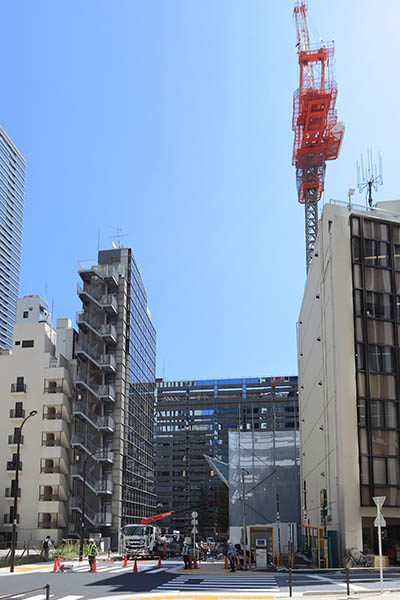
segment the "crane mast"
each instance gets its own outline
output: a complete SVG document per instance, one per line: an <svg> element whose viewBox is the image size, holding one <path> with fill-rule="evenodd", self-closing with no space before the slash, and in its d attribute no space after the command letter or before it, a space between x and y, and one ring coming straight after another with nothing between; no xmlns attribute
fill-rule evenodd
<svg viewBox="0 0 400 600"><path fill-rule="evenodd" d="M296 168L296 180L299 204L305 204L306 261L307 273L311 263L318 231L318 204L324 188L326 161L336 159L339 153L345 126L338 121L335 106L337 94L337 86L333 76L334 43L324 43L314 47L310 43L306 15L308 3L304 0L297 0L294 11L296 25L298 57L300 72L299 87L294 94L292 128L294 132L294 142L292 163Z"/></svg>

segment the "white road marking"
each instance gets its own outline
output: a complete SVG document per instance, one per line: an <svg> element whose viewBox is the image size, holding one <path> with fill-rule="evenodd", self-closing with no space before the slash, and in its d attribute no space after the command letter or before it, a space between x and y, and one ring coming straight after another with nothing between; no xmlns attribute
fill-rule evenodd
<svg viewBox="0 0 400 600"><path fill-rule="evenodd" d="M307 577L325 582L330 584L339 586L340 587L347 587L347 584L336 580L318 575L308 575L307 573ZM363 591L368 590L368 588L352 584L350 579L350 584L349 586L350 590L357 591Z"/></svg>

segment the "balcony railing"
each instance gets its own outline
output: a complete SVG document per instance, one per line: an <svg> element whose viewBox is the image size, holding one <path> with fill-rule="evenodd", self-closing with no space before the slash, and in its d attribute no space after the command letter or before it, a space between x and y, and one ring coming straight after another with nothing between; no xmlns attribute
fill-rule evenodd
<svg viewBox="0 0 400 600"><path fill-rule="evenodd" d="M12 525L14 520L14 518L12 515L8 514L4 514L3 523ZM20 520L20 516L18 513L16 516L16 521L18 524Z"/></svg>
<svg viewBox="0 0 400 600"><path fill-rule="evenodd" d="M114 462L114 453L112 450L104 449L101 453L99 452L97 456L97 459L100 461L105 461Z"/></svg>
<svg viewBox="0 0 400 600"><path fill-rule="evenodd" d="M61 472L61 467L59 463L54 463L56 464L50 465L42 464L40 468L40 473L45 474L60 474Z"/></svg>
<svg viewBox="0 0 400 600"><path fill-rule="evenodd" d="M107 368L112 370L116 370L116 359L114 354L104 354L99 357L98 363L99 362L102 368Z"/></svg>
<svg viewBox="0 0 400 600"><path fill-rule="evenodd" d="M51 411L44 411L43 414L43 419L48 420L58 420L63 418L63 414L62 409L57 409L59 410Z"/></svg>
<svg viewBox="0 0 400 600"><path fill-rule="evenodd" d="M11 393L26 393L26 384L14 383L12 383L11 386Z"/></svg>
<svg viewBox="0 0 400 600"><path fill-rule="evenodd" d="M17 463L13 461L7 461L7 471L15 471L17 467ZM18 466L18 470L21 471L22 469L22 461L20 461Z"/></svg>
<svg viewBox="0 0 400 600"><path fill-rule="evenodd" d="M100 397L104 397L113 400L111 401L115 401L115 388L114 384L106 384L98 387L98 394Z"/></svg>
<svg viewBox="0 0 400 600"><path fill-rule="evenodd" d="M115 426L113 417L110 415L106 415L108 416L100 417L98 420L97 424L99 429L107 429L111 431L114 431Z"/></svg>
<svg viewBox="0 0 400 600"><path fill-rule="evenodd" d="M63 385L61 384L54 386L45 385L44 388L44 393L49 393L47 394L56 393L62 393L64 392Z"/></svg>
<svg viewBox="0 0 400 600"><path fill-rule="evenodd" d="M116 313L118 312L118 305L116 296L112 294L107 294L109 295L105 295L101 298L101 302L105 310L110 310Z"/></svg>
<svg viewBox="0 0 400 600"><path fill-rule="evenodd" d="M39 495L39 500L42 501L59 501L60 497L58 493L52 494L51 493L49 494L44 493Z"/></svg>
<svg viewBox="0 0 400 600"><path fill-rule="evenodd" d="M11 488L5 488L5 497L8 498L14 498L15 496L15 490ZM17 495L17 497L21 497L21 488L18 488Z"/></svg>
<svg viewBox="0 0 400 600"><path fill-rule="evenodd" d="M25 416L25 410L23 409L10 409L10 419L23 419Z"/></svg>
<svg viewBox="0 0 400 600"><path fill-rule="evenodd" d="M8 436L8 444L10 445L14 445L18 444L18 440L21 445L24 443L24 436L22 435L17 435L13 434Z"/></svg>
<svg viewBox="0 0 400 600"><path fill-rule="evenodd" d="M117 330L114 324L103 324L100 328L100 333L102 336L116 339L117 337Z"/></svg>
<svg viewBox="0 0 400 600"><path fill-rule="evenodd" d="M99 512L101 513L97 513L96 519L96 523L99 525L106 526L111 526L112 524L112 513L110 512Z"/></svg>
<svg viewBox="0 0 400 600"><path fill-rule="evenodd" d="M113 489L113 484L112 480L102 480L97 483L96 486L98 493L112 493Z"/></svg>
<svg viewBox="0 0 400 600"><path fill-rule="evenodd" d="M42 447L58 447L62 445L61 440L61 434L60 434L53 438L48 438L44 437L42 440Z"/></svg>
<svg viewBox="0 0 400 600"><path fill-rule="evenodd" d="M98 481L98 480L89 473L86 473L85 480L86 484L91 487L94 491L97 491ZM83 467L82 467L78 465L72 465L70 471L72 476L79 476L82 480L83 482Z"/></svg>
<svg viewBox="0 0 400 600"><path fill-rule="evenodd" d="M55 518L48 520L50 519L44 519L46 520L39 519L38 522L38 528L43 529L56 529L60 526L58 526L58 520L56 516Z"/></svg>

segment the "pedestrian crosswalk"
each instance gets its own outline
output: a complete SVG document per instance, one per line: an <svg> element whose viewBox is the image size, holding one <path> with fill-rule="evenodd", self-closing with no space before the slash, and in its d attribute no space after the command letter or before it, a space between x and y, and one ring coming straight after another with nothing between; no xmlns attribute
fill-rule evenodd
<svg viewBox="0 0 400 600"><path fill-rule="evenodd" d="M190 591L235 590L254 590L273 591L278 592L279 588L273 575L222 575L210 575L198 576L192 575L188 576L187 574L178 576L172 580L153 588L152 592L172 590Z"/></svg>

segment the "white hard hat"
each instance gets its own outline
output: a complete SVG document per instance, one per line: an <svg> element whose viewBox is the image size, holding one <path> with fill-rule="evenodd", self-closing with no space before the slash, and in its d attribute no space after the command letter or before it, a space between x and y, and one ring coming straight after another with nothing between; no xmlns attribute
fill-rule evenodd
<svg viewBox="0 0 400 600"><path fill-rule="evenodd" d="M90 538L89 541L90 543L94 543L94 539L92 538Z"/></svg>

